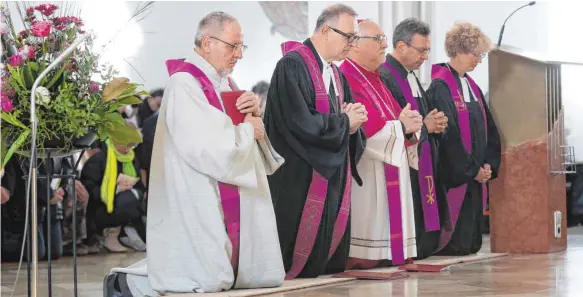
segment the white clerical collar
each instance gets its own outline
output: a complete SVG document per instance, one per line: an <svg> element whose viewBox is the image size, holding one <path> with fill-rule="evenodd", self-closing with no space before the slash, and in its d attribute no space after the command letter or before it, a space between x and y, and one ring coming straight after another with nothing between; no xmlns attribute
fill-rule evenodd
<svg viewBox="0 0 583 297"><path fill-rule="evenodd" d="M333 78L333 72L331 63L328 63L320 54L316 49L317 53L322 62L323 66L322 74L326 89L326 93L329 94L330 87L330 83L332 80L332 84L334 88L335 94L338 95L338 86L337 86L335 81Z"/></svg>
<svg viewBox="0 0 583 297"><path fill-rule="evenodd" d="M215 88L216 89L220 89L221 84L225 78L220 76L215 68L206 60L199 54L195 51L184 60L198 67L209 79Z"/></svg>

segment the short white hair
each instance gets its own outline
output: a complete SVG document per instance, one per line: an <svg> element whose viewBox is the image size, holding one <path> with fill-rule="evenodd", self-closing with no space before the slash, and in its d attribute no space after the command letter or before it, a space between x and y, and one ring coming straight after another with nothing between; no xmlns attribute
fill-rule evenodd
<svg viewBox="0 0 583 297"><path fill-rule="evenodd" d="M217 12L212 12L207 15L200 21L198 25L197 30L195 37L195 46L200 47L202 46L202 37L210 35L208 34L219 32L223 29L225 24L238 21L234 17L224 12L220 11L215 11Z"/></svg>

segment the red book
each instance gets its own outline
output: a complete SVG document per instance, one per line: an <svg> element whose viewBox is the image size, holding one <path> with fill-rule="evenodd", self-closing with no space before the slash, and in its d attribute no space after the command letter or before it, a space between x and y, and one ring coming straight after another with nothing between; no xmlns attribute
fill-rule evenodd
<svg viewBox="0 0 583 297"><path fill-rule="evenodd" d="M424 264L406 264L398 267L399 270L413 272L439 272L445 269L451 265L444 265Z"/></svg>
<svg viewBox="0 0 583 297"><path fill-rule="evenodd" d="M333 277L338 278L353 278L365 280L394 280L407 278L410 277L406 274L397 272L379 272L359 271L353 270L351 271L347 271L340 273L332 275Z"/></svg>
<svg viewBox="0 0 583 297"><path fill-rule="evenodd" d="M231 91L221 92L221 96L225 110L225 112L231 119L234 125L240 125L244 120L246 115L240 112L237 108L236 104L237 100L242 94L247 91L241 90L237 91Z"/></svg>

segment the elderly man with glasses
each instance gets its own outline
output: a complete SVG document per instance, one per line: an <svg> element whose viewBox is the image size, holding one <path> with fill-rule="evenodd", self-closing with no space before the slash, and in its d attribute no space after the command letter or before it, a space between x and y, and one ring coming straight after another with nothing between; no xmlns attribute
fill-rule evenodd
<svg viewBox="0 0 583 297"><path fill-rule="evenodd" d="M367 141L367 146L362 159L357 167L362 177L363 187L353 186L353 200L350 258L347 268L371 268L377 266L392 264L404 264L406 259L416 257L415 231L409 166L417 168L417 138L413 136L407 139L406 135L413 134L421 130L422 120L420 114L408 105L402 108L381 80L379 68L385 60L385 51L388 46L387 39L379 25L369 20L359 21L360 38L340 68L346 77L356 102L362 103L367 109L369 119L363 126Z"/></svg>
<svg viewBox="0 0 583 297"><path fill-rule="evenodd" d="M326 8L318 18L312 37L303 42L287 42L282 45L284 57L278 62L271 81L264 118L267 133L274 147L286 160L286 164L269 179L276 215L283 260L288 279L299 277L316 277L322 274L344 271L348 257L350 234L350 196L353 177L360 183L356 167L364 149L365 139L360 127L367 119L366 111L362 105L354 102L347 82L333 62L345 59L358 37L354 10L347 6L338 4Z"/></svg>
<svg viewBox="0 0 583 297"><path fill-rule="evenodd" d="M106 278L105 291L124 296L157 296L175 293L198 293L217 292L234 288L250 288L273 287L281 285L285 276L279 244L275 219L267 177L283 163L283 159L272 149L264 133L257 96L249 92L242 94L235 103L239 111L246 115L244 122L236 125L224 111L228 102L219 100L221 93L233 90L227 79L245 49L240 25L234 17L222 12L212 12L200 21L195 39L195 49L187 59L166 61L170 77L162 100L153 148L148 201L147 258L125 269L117 268Z"/></svg>
<svg viewBox="0 0 583 297"><path fill-rule="evenodd" d="M396 27L393 34L393 51L386 56L386 61L380 69L383 82L391 92L402 107L410 103L413 110L417 110L424 118L424 125L420 132L418 145L419 167L411 170L411 180L415 218L415 228L417 251L417 259L427 258L437 249L443 217L440 220L440 210L446 207L445 195L443 190L436 181L435 169L437 169L438 159L437 143L446 127L448 118L443 113L434 109L428 101L424 90L414 72L428 59L431 46L429 25L414 18L408 18L399 23Z"/></svg>

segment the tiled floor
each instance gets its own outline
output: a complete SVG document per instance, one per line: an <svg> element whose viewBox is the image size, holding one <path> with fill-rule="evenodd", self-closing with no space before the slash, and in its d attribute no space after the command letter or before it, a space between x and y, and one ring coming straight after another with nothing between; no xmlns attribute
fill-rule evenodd
<svg viewBox="0 0 583 297"><path fill-rule="evenodd" d="M329 297L344 296L357 297L428 296L436 297L509 296L527 296L531 297L554 296L568 297L573 296L583 296L583 227L573 229L569 229L568 248L566 252L538 255L513 255L483 262L454 266L448 272L411 274L408 279L392 281L354 281L337 285L269 295L271 297ZM117 254L119 255L92 256L79 258L79 297L102 297L102 277L114 266L124 266L142 258L144 254ZM67 258L53 263L53 297L73 297L71 260ZM1 297L9 297L16 273L16 264L2 264ZM46 263L42 263L39 275L40 281L39 296L48 296L46 281ZM14 295L18 297L26 296L26 270L24 267ZM486 253L489 242L485 241Z"/></svg>

